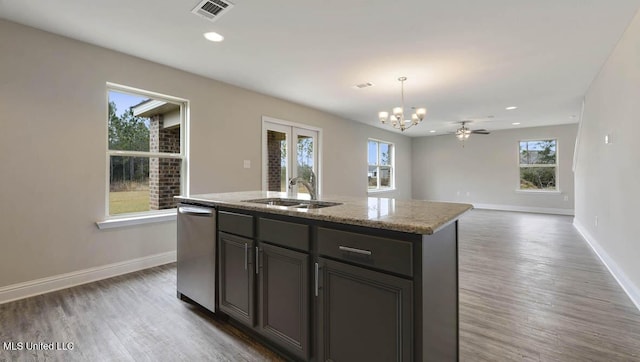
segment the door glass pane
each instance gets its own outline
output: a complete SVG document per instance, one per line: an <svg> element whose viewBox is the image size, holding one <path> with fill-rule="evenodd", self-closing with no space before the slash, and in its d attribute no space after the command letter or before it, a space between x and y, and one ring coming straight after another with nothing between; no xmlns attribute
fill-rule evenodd
<svg viewBox="0 0 640 362"><path fill-rule="evenodd" d="M297 176L301 177L305 180L310 180L311 175L314 165L314 141L313 137L301 135L297 135ZM303 184L299 184L298 192L308 193L307 189Z"/></svg>
<svg viewBox="0 0 640 362"><path fill-rule="evenodd" d="M379 159L380 161L380 165L391 165L392 153L391 155L392 150L392 146L390 144L384 143L379 143L379 149L380 155Z"/></svg>
<svg viewBox="0 0 640 362"><path fill-rule="evenodd" d="M377 147L378 143L374 141L368 141L368 164L371 165L377 165L377 155L378 151Z"/></svg>
<svg viewBox="0 0 640 362"><path fill-rule="evenodd" d="M267 160L268 164L267 173L267 191L277 191L282 192L286 191L287 187L286 183L287 179L287 144L286 133L271 130L267 130Z"/></svg>
<svg viewBox="0 0 640 362"><path fill-rule="evenodd" d="M377 185L378 171L377 172L378 167L374 166L369 166L368 169L368 189L376 189Z"/></svg>
<svg viewBox="0 0 640 362"><path fill-rule="evenodd" d="M391 168L389 167L380 167L380 187L382 188L391 187Z"/></svg>

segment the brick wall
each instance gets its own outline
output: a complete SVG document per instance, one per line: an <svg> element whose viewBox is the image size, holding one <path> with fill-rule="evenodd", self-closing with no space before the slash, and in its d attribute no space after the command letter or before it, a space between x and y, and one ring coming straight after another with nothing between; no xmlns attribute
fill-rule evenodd
<svg viewBox="0 0 640 362"><path fill-rule="evenodd" d="M268 191L281 191L281 174L282 170L281 161L281 150L280 145L281 141L285 140L285 134L283 133L272 131L268 131L267 134L268 162L268 169L267 174L268 182Z"/></svg>
<svg viewBox="0 0 640 362"><path fill-rule="evenodd" d="M150 158L149 184L150 200L150 210L156 210L167 209L176 207L176 203L172 197L180 194L180 182L181 160L177 159L159 158ZM163 119L162 115L155 115L150 118L150 152L157 152L180 153L180 127L163 128Z"/></svg>

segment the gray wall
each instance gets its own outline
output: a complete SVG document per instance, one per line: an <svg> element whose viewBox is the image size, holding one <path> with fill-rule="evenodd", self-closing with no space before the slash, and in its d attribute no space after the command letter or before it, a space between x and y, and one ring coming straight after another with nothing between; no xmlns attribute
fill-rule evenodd
<svg viewBox="0 0 640 362"><path fill-rule="evenodd" d="M489 135L473 135L463 144L453 135L446 135L415 138L412 143L413 173L413 198L446 201L454 201L472 203L478 206L507 209L571 213L574 205L574 183L572 171L573 154L577 128L576 124L541 127L494 131ZM554 138L558 139L559 172L558 181L561 194L539 194L515 192L519 185L518 150L518 141L522 140Z"/></svg>
<svg viewBox="0 0 640 362"><path fill-rule="evenodd" d="M598 252L640 308L640 225L638 221L640 200L639 190L640 182L640 152L638 148L640 131L640 14L639 12L586 94L584 111L578 141L576 172L576 214L575 223ZM612 143L605 144L605 135L610 135Z"/></svg>
<svg viewBox="0 0 640 362"><path fill-rule="evenodd" d="M0 20L0 166L0 236L2 248L0 255L0 287L45 277L143 257L175 250L175 222L162 223L99 231L94 223L104 218L106 179L106 82L112 82L191 100L191 138L190 181L192 193L218 192L261 189L261 115L313 125L324 129L323 188L325 194L365 196L367 184L366 143L368 136L388 140L397 145L397 183L399 190L389 195L409 199L411 191L411 151L409 138L354 122L349 122L329 114L108 50ZM244 169L242 160L251 160L252 168Z"/></svg>

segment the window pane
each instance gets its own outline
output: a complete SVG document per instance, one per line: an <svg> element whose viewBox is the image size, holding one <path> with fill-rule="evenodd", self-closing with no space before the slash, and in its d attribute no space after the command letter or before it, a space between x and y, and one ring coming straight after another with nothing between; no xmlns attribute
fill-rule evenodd
<svg viewBox="0 0 640 362"><path fill-rule="evenodd" d="M520 164L524 165L527 164L556 164L556 140L538 140L534 141L520 141Z"/></svg>
<svg viewBox="0 0 640 362"><path fill-rule="evenodd" d="M556 167L520 167L520 189L539 190L556 190Z"/></svg>
<svg viewBox="0 0 640 362"><path fill-rule="evenodd" d="M310 179L313 168L313 138L308 136L298 135L297 144L297 176L302 178L306 180ZM298 188L298 192L308 193L307 189L304 185L300 183Z"/></svg>
<svg viewBox="0 0 640 362"><path fill-rule="evenodd" d="M181 122L180 105L136 95L132 95L109 90L108 146L110 150L149 151L154 152L180 153L180 126Z"/></svg>
<svg viewBox="0 0 640 362"><path fill-rule="evenodd" d="M391 181L392 171L390 167L380 167L380 187L382 188L386 188L391 187Z"/></svg>
<svg viewBox="0 0 640 362"><path fill-rule="evenodd" d="M116 156L110 156L109 215L175 208L177 204L173 198L181 193L181 159Z"/></svg>
<svg viewBox="0 0 640 362"><path fill-rule="evenodd" d="M379 156L380 164L381 165L391 165L392 153L392 145L390 144L384 143L380 143L379 146L380 158Z"/></svg>
<svg viewBox="0 0 640 362"><path fill-rule="evenodd" d="M375 166L369 166L368 169L368 189L376 189L378 181L377 180L378 174L377 169L379 169Z"/></svg>
<svg viewBox="0 0 640 362"><path fill-rule="evenodd" d="M371 165L377 165L378 159L377 161L378 147L378 142L369 140L368 143L368 164Z"/></svg>
<svg viewBox="0 0 640 362"><path fill-rule="evenodd" d="M267 157L268 167L267 176L268 180L267 183L268 191L278 191L283 192L287 190L287 146L286 133L269 130L267 132Z"/></svg>

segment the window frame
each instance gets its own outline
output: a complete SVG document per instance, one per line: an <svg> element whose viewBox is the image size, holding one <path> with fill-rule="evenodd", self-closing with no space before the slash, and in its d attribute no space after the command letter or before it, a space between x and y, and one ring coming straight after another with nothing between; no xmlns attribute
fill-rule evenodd
<svg viewBox="0 0 640 362"><path fill-rule="evenodd" d="M369 188L368 179L367 175L367 193L374 193L387 192L396 190L395 175L396 177L395 167L395 163L396 147L395 143L379 139L373 138L368 138L366 145L366 152L367 174L369 171L369 167L377 167L377 184L376 188ZM389 165L384 165L380 164L380 143L388 144L391 148L391 159ZM380 187L380 167L389 167L391 175L390 186L388 187ZM375 142L377 145L376 160L376 164L369 164L369 142Z"/></svg>
<svg viewBox="0 0 640 362"><path fill-rule="evenodd" d="M517 155L518 175L517 186L515 191L519 193L542 194L557 194L561 193L560 187L559 170L559 143L557 137L549 137L543 138L525 139L518 140L517 147ZM538 142L549 141L551 140L555 142L555 164L520 164L520 142ZM525 189L521 188L521 183L520 172L523 167L528 168L546 168L555 167L555 189L550 190L544 189Z"/></svg>
<svg viewBox="0 0 640 362"><path fill-rule="evenodd" d="M106 132L105 143L105 199L104 221L98 223L98 228L104 228L102 224L108 225L110 220L126 220L121 226L125 226L133 224L153 222L157 215L157 221L168 221L167 215L176 215L176 208L126 213L111 215L109 207L110 179L110 160L112 156L132 157L181 159L180 176L180 196L189 196L189 182L188 171L189 149L188 129L189 125L189 101L186 99L114 83L106 82L106 104L105 125ZM178 105L180 109L180 152L176 153L120 150L110 150L109 145L109 95L110 91L146 97Z"/></svg>

